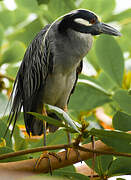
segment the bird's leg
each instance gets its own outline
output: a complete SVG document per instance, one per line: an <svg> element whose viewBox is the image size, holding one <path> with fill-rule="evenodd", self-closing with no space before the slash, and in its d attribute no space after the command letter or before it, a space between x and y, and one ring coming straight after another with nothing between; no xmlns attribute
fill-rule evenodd
<svg viewBox="0 0 131 180"><path fill-rule="evenodd" d="M91 176L91 180L93 180L94 173L95 165L96 154L94 153L93 153L92 166ZM95 150L95 137L93 136L91 136L92 145L92 149Z"/></svg>
<svg viewBox="0 0 131 180"><path fill-rule="evenodd" d="M46 146L46 121L43 121L43 134L44 142L44 146ZM45 105L44 105L42 113L43 115L47 116L47 111L46 113Z"/></svg>
<svg viewBox="0 0 131 180"><path fill-rule="evenodd" d="M71 136L69 132L67 132L67 136L68 144L71 144ZM67 114L68 110L67 105L66 104L63 109Z"/></svg>
<svg viewBox="0 0 131 180"><path fill-rule="evenodd" d="M79 160L79 158L82 164L82 159L81 160L80 154L78 148L77 147L79 145L79 142L78 143L76 141L72 147L72 148L75 152L77 157L77 160ZM65 159L68 160L71 148L66 148L66 154L65 154ZM67 132L68 143L70 145L71 144L71 136L69 132ZM79 140L78 140L79 141Z"/></svg>
<svg viewBox="0 0 131 180"><path fill-rule="evenodd" d="M71 144L71 135L68 131L67 133L67 136L68 144Z"/></svg>
<svg viewBox="0 0 131 180"><path fill-rule="evenodd" d="M35 169L39 167L37 166L39 166L42 159L47 158L48 159L49 169L50 174L52 175L52 170L50 158L49 156L51 155L55 157L59 162L61 162L61 158L54 152L50 152L44 151L41 155L37 160L35 165ZM43 134L44 142L44 146L46 146L46 121L43 121ZM47 116L47 113L44 105L43 109L42 114L46 116Z"/></svg>
<svg viewBox="0 0 131 180"><path fill-rule="evenodd" d="M80 159L81 161L82 162L79 151L78 150L75 145L74 147L72 147L76 153L77 157L77 159ZM67 138L68 144L71 144L71 135L67 130ZM67 148L66 150L66 154L65 159L67 160L68 159L71 148ZM68 110L67 105L62 109L66 112L68 112Z"/></svg>
<svg viewBox="0 0 131 180"><path fill-rule="evenodd" d="M46 146L46 122L44 120L43 125L43 132L44 142L44 146Z"/></svg>
<svg viewBox="0 0 131 180"><path fill-rule="evenodd" d="M68 144L71 144L71 136L69 132L67 130L67 138ZM66 154L65 159L67 160L69 155L70 149L71 148L67 148L66 150ZM68 111L67 106L68 105L64 106L63 110L67 113Z"/></svg>
<svg viewBox="0 0 131 180"><path fill-rule="evenodd" d="M71 144L71 136L69 132L67 132L67 138L68 144ZM71 148L66 148L65 160L66 159L67 160L69 155L70 149Z"/></svg>

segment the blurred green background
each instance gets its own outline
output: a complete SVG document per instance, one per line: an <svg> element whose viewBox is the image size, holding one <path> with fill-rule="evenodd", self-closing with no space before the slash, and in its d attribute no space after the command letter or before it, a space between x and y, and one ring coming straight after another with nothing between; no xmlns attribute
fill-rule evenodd
<svg viewBox="0 0 131 180"><path fill-rule="evenodd" d="M46 24L51 23L60 16L74 9L82 8L90 10L96 13L103 22L110 24L122 33L122 37L113 37L105 35L97 36L95 37L92 49L84 59L84 70L79 78L79 82L74 93L71 97L69 105L69 113L73 119L79 121L83 117L93 125L90 126L102 128L101 127L94 112L96 107L102 107L107 115L117 117L116 119L118 119L117 115L123 113L130 117L131 113L131 98L130 94L131 82L131 39L130 41L131 33L131 10L130 8L118 13L115 10L117 5L115 0L63 0L15 0L13 10L9 10L7 7L9 1L2 0L0 3L0 107L0 116L4 114L12 88L15 77L27 47L35 36ZM17 124L23 124L23 118L21 115L20 122ZM129 124L126 124L124 128L127 130L129 129ZM115 119L114 125L119 124ZM5 113L8 114L8 109ZM113 127L120 129L120 127Z"/></svg>
<svg viewBox="0 0 131 180"><path fill-rule="evenodd" d="M60 16L74 9L82 8L90 10L97 14L103 22L110 24L122 32L122 37L114 37L103 35L95 37L92 49L84 59L84 70L82 75L80 75L79 80L85 82L79 82L74 93L71 98L69 105L69 112L72 117L77 120L84 116L89 120L97 122L97 119L93 113L96 107L102 107L108 115L113 116L119 111L122 111L130 116L131 112L130 90L131 86L131 39L130 41L131 33L131 8L127 9L119 13L115 13L116 5L117 5L115 0L64 0L15 0L14 10L9 10L3 1L0 1L0 107L0 115L3 116L10 95L15 77L27 47L35 36L46 24L51 23ZM23 124L23 119L19 122ZM7 110L5 114L9 114ZM98 122L96 126L100 126Z"/></svg>
<svg viewBox="0 0 131 180"><path fill-rule="evenodd" d="M131 126L131 7L121 12L115 11L117 5L115 0L14 0L15 4L15 8L11 10L8 9L3 0L1 0L0 3L0 114L1 118L0 125L0 137L3 137L6 127L6 122L7 116L2 117L5 111L12 88L15 77L27 47L35 36L46 24L51 23L60 16L74 9L82 8L90 10L96 13L102 21L111 25L117 29L122 33L122 37L114 37L103 35L95 37L92 49L84 59L84 70L79 78L79 82L74 93L71 97L69 105L69 115L75 120L80 122L82 118L90 123L89 129L93 127L100 129L104 129L96 114L96 108L101 107L106 115L113 119L113 123L108 125L112 128L122 131L129 131ZM42 140L33 142L29 140L24 140L26 139L22 134L22 137L18 126L16 126L14 134L14 145L9 139L9 131L6 141L6 147L4 147L4 140L1 139L1 154L31 147L36 147L42 145ZM53 135L49 134L47 140L49 145L58 144L66 142L65 133L61 129ZM19 125L23 125L23 117L20 115L20 119L16 124ZM121 144L121 137L116 140ZM131 146L126 146L128 153ZM102 139L105 135L103 132ZM6 115L8 115L8 111L6 111ZM110 136L113 140L113 135ZM122 148L118 147L117 150ZM27 157L21 157L22 159ZM129 168L127 170L128 173Z"/></svg>
<svg viewBox="0 0 131 180"><path fill-rule="evenodd" d="M124 11L116 14L114 12L116 8L116 0L69 0L68 1L64 0L15 0L14 10L9 10L6 6L4 1L0 1L0 102L1 106L0 111L0 115L2 115L4 111L9 96L12 88L12 83L14 80L20 64L24 54L27 47L31 41L40 30L47 24L53 22L57 18L62 15L74 9L81 8L88 9L95 12L101 19L103 21L112 25L122 32L122 37L114 39L119 47L117 49L111 48L114 41L107 37L100 40L97 36L94 40L94 43L92 49L86 57L85 56L84 63L85 64L84 73L91 76L81 76L82 79L88 79L100 85L107 90L112 90L115 86L115 82L121 86L125 89L130 89L131 73L130 75L131 63L131 43L130 39L131 35L131 9L124 10ZM95 103L98 107L101 103L93 102L90 105L90 100L86 99L89 103L80 107L79 105L84 97L85 96L81 97L81 101L75 100L75 104L73 101L77 98L77 94L73 97L69 107L72 111L80 109L86 110L94 108ZM111 53L109 52L108 47L103 49L102 47L104 43L108 43ZM100 62L99 59L102 57L104 62ZM104 101L105 103L105 99L102 94L103 105ZM102 52L105 52L105 57L102 56ZM111 58L111 64L107 59ZM124 66L122 63L123 59L124 59ZM87 96L88 92L84 95L88 98ZM9 3L7 7L10 7ZM115 62L114 59L118 59ZM104 66L108 66L107 68ZM81 91L81 89L77 91Z"/></svg>

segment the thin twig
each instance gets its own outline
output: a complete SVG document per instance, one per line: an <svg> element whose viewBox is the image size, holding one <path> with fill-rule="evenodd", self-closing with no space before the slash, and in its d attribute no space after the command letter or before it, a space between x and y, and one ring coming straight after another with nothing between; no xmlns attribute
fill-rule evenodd
<svg viewBox="0 0 131 180"><path fill-rule="evenodd" d="M91 180L93 180L94 175L95 163L96 155L97 154L93 153L92 164L91 178ZM91 136L92 146L92 150L95 150L95 137L93 136Z"/></svg>
<svg viewBox="0 0 131 180"><path fill-rule="evenodd" d="M131 157L131 153L127 153L115 152L113 150L111 151L102 151L89 149L82 146L78 146L77 148L82 151L89 152L90 152L103 155L104 154L105 155L109 155L120 156L127 157Z"/></svg>
<svg viewBox="0 0 131 180"><path fill-rule="evenodd" d="M68 145L70 144L61 144L63 145L59 145L47 146L41 147L30 149L23 150L19 151L6 154L2 155L0 155L0 160L6 159L9 158L18 156L27 154L39 152L52 150L61 149L69 148L70 147L74 145L72 144Z"/></svg>
<svg viewBox="0 0 131 180"><path fill-rule="evenodd" d="M23 150L15 152L2 155L0 155L0 160L9 158L18 156L27 154L39 152L53 150L60 149L64 149L74 147L75 149L74 143L70 144L65 144L59 145L47 146L35 148L31 149ZM111 155L118 156L131 157L131 154L128 153L114 152L113 149L110 153L110 151L101 151L89 149L82 146L79 146L78 144L77 149L78 149L82 151L95 153L98 154L102 154Z"/></svg>

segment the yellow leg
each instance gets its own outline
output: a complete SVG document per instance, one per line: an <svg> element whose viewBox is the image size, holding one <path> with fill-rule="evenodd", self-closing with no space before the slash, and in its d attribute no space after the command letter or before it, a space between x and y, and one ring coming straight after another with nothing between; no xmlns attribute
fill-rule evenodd
<svg viewBox="0 0 131 180"><path fill-rule="evenodd" d="M43 121L43 134L44 142L44 146L46 146L46 121ZM47 112L46 111L45 106L44 104L42 114L46 116L47 116Z"/></svg>
<svg viewBox="0 0 131 180"><path fill-rule="evenodd" d="M51 156L55 157L60 163L61 161L61 160L60 156L57 156L59 155L54 152L50 152L44 151L46 152L43 152L39 158L37 160L35 165L35 169L37 169L38 168L40 164L42 159L47 158L48 159L49 171L52 176L52 168L51 164L50 157Z"/></svg>
<svg viewBox="0 0 131 180"><path fill-rule="evenodd" d="M82 159L81 159L80 154L78 149L75 148L77 147L72 147L74 151L75 151L77 156L77 160L79 160L79 158L82 164ZM68 159L71 148L67 148L66 151L65 159L67 160ZM67 135L68 143L71 144L71 136L69 132L67 132ZM62 109L66 112L68 112L68 110L67 105Z"/></svg>
<svg viewBox="0 0 131 180"><path fill-rule="evenodd" d="M52 170L50 158L50 155L54 156L59 162L61 162L61 158L54 152L50 152L44 151L41 155L37 160L35 165L35 169L37 169L38 168L40 164L42 159L47 158L48 159L49 169L50 174L52 175ZM43 121L43 130L44 142L44 146L46 146L46 121ZM43 109L42 114L46 116L47 116L47 113L44 105Z"/></svg>

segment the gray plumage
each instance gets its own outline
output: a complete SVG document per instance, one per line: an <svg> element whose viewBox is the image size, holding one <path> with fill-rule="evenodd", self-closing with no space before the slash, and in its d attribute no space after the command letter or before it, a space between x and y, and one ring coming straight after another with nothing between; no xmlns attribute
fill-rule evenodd
<svg viewBox="0 0 131 180"><path fill-rule="evenodd" d="M35 112L42 113L43 105L44 103L56 106L63 109L67 104L69 100L71 94L74 90L78 77L79 72L81 72L82 68L82 58L87 54L90 49L92 45L92 35L96 35L102 33L102 32L97 33L95 29L91 34L91 31L87 25L85 30L84 26L74 22L74 18L83 18L90 22L91 17L94 21L98 22L96 15L88 11L84 10L73 11L75 12L64 17L61 21L54 23L47 34L46 32L51 25L47 25L44 29L40 31L29 46L25 54L16 78L12 94L13 102L11 111L9 117L9 126L14 118L14 126L17 119L22 107L23 107L25 125L28 134L32 133L32 135L39 135L43 133L43 122L36 119L31 115L26 112ZM92 25L93 29L95 27ZM45 40L44 38L46 33ZM80 27L80 31L78 30Z"/></svg>

